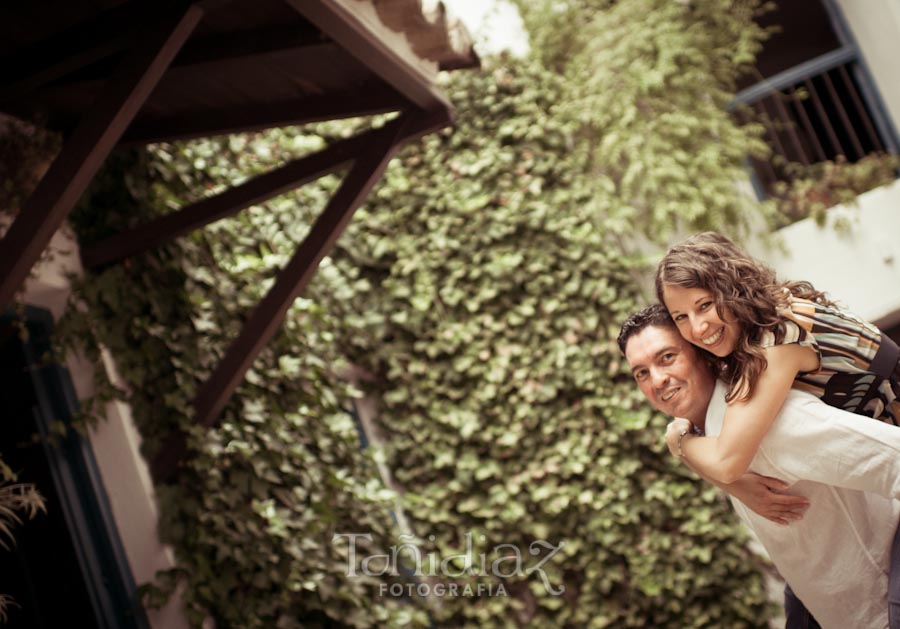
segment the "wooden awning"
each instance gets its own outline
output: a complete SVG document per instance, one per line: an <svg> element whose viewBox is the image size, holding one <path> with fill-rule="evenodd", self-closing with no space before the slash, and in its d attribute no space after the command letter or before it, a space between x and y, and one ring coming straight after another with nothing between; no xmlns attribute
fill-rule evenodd
<svg viewBox="0 0 900 629"><path fill-rule="evenodd" d="M38 122L65 135L64 147L0 243L0 308L8 304L111 150L120 143L137 144L253 130L398 111L398 117L381 128L342 141L226 191L85 249L81 254L86 267L110 264L350 164L342 184L265 298L250 315L242 331L195 400L196 422L211 427L260 351L277 331L285 314L401 145L452 122L453 107L435 84L438 71L475 67L480 64L467 31L457 22L449 21L441 3L426 8L421 0L244 0L152 1L94 0L90 3L59 0L36 0L0 5L0 112ZM152 467L158 480L171 475L185 451L183 435L174 435Z"/></svg>

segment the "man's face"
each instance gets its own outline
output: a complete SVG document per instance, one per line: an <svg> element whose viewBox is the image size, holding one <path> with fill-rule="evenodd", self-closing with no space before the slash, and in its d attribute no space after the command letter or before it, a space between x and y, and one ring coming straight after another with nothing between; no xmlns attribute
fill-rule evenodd
<svg viewBox="0 0 900 629"><path fill-rule="evenodd" d="M668 326L648 326L627 340L625 355L640 390L656 409L670 416L686 418L702 425L715 384L715 379L710 368L697 354L693 346L683 339L676 329Z"/></svg>

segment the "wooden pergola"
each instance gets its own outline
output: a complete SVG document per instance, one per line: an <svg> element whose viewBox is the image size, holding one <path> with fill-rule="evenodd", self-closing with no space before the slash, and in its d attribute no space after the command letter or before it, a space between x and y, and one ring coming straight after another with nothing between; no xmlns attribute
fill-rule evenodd
<svg viewBox="0 0 900 629"><path fill-rule="evenodd" d="M399 148L406 142L452 123L453 106L434 84L438 70L476 67L479 61L465 28L447 21L442 4L429 14L418 0L94 0L90 2L35 0L0 6L0 111L23 119L38 120L65 136L63 148L0 242L0 307L7 306L112 149L121 143L138 144L261 129L397 111L399 115L384 126L338 142L249 181L84 249L81 257L87 268L113 263L349 165L345 178L267 295L253 310L241 331L195 399L196 423L212 427L259 353L282 324L284 316ZM184 434L173 434L151 467L158 482L171 477L186 452Z"/></svg>

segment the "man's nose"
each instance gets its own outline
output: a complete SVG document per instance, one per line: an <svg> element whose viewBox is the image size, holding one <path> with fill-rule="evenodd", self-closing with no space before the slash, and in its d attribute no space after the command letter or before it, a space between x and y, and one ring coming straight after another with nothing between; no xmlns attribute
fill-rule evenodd
<svg viewBox="0 0 900 629"><path fill-rule="evenodd" d="M665 386L668 384L669 378L668 374L663 370L655 369L651 371L652 382L655 388L660 388Z"/></svg>

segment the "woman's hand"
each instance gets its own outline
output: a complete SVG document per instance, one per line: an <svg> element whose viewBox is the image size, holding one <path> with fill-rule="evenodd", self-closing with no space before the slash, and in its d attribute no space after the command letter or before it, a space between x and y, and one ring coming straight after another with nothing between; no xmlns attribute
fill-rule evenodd
<svg viewBox="0 0 900 629"><path fill-rule="evenodd" d="M721 487L757 514L775 523L782 525L787 525L794 521L800 520L810 503L806 498L782 493L790 487L785 483L777 479L756 474L751 472L744 475L733 483Z"/></svg>
<svg viewBox="0 0 900 629"><path fill-rule="evenodd" d="M666 432L666 442L669 450L672 455L680 458L679 445L679 441L683 432L687 431L689 433L693 433L693 425L689 420L682 418L676 418L668 424Z"/></svg>

